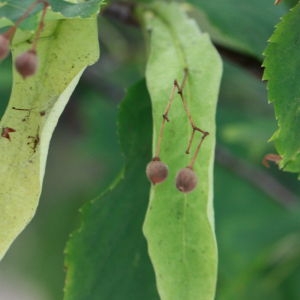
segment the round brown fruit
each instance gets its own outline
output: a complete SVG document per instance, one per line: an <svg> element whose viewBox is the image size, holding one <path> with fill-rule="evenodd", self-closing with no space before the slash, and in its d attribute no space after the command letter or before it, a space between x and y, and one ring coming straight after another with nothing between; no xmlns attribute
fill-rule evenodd
<svg viewBox="0 0 300 300"><path fill-rule="evenodd" d="M155 159L148 163L148 164L146 168L146 174L148 178L152 183L153 184L161 183L162 182L167 178L168 174L168 168L166 164L161 161L157 159Z"/></svg>
<svg viewBox="0 0 300 300"><path fill-rule="evenodd" d="M185 167L178 172L176 178L176 186L178 190L184 193L188 193L192 191L196 187L198 179L194 171L189 167Z"/></svg>
<svg viewBox="0 0 300 300"><path fill-rule="evenodd" d="M38 64L38 60L37 58L36 51L31 49L21 54L17 57L15 62L15 66L17 70L22 76L24 78L34 75L36 72Z"/></svg>

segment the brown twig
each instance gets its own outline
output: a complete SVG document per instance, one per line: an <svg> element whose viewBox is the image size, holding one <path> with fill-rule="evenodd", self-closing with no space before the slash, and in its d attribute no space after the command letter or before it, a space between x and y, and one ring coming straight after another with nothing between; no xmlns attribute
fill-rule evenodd
<svg viewBox="0 0 300 300"><path fill-rule="evenodd" d="M299 205L299 201L298 197L280 183L266 172L250 165L242 159L235 156L229 151L225 147L218 146L216 149L216 161L222 166L232 171L242 178L245 179L253 185L263 191L264 193L287 209L294 209L295 206Z"/></svg>
<svg viewBox="0 0 300 300"><path fill-rule="evenodd" d="M188 144L186 151L186 154L190 154L189 153L196 131L200 132L202 135L201 139L197 147L188 167L192 169L194 165L200 149L204 140L209 134L209 133L203 130L196 126L194 121L192 117L184 95L183 90L186 84L188 76L188 70L186 67L184 70L184 76L180 85L177 80L174 80L173 87L167 105L163 114L163 119L161 125L154 157L159 157L161 146L165 125L165 123L170 121L168 115L172 105L175 98L175 94L176 90L179 95L180 95L185 112L188 118L190 124L192 128L192 133L190 138Z"/></svg>
<svg viewBox="0 0 300 300"><path fill-rule="evenodd" d="M32 46L32 50L36 51L37 43L40 37L42 31L44 27L44 20L46 15L47 9L49 5L48 2L39 0L44 4L42 5L44 5L41 18L36 33Z"/></svg>
<svg viewBox="0 0 300 300"><path fill-rule="evenodd" d="M7 37L10 41L13 36L17 28L20 24L22 22L27 18L28 18L30 14L33 10L38 4L43 3L43 4L48 6L48 4L46 1L40 0L36 0L31 4L20 18L16 21L14 25L7 30L3 35Z"/></svg>

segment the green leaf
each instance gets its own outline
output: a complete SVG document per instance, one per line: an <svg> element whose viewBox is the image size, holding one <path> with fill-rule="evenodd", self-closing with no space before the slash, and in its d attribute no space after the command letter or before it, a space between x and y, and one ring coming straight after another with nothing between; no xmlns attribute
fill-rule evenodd
<svg viewBox="0 0 300 300"><path fill-rule="evenodd" d="M46 16L48 19L56 17L57 18L63 16L67 18L74 18L76 17L87 18L98 13L103 0L91 0L83 2L75 3L59 0L49 0L52 11L57 12L61 14L60 16L56 16L52 13L48 12ZM36 0L9 0L3 1L0 0L0 28L11 25L21 17L27 10L30 6L36 2ZM20 24L20 28L30 30L36 29L38 22L37 15L43 8L43 4L40 3L33 7L32 11L29 13L29 17Z"/></svg>
<svg viewBox="0 0 300 300"><path fill-rule="evenodd" d="M286 8L282 5L278 6L274 6L272 1L251 0L229 0L225 1L221 0L208 1L190 0L188 1L198 8L202 14L202 18L200 20L200 24L204 26L209 23L208 31L216 42L226 47L232 48L260 59L262 59L262 52L266 46L267 40L271 34L275 25L281 16L286 12Z"/></svg>
<svg viewBox="0 0 300 300"><path fill-rule="evenodd" d="M283 157L280 166L283 170L300 173L300 88L299 84L300 78L300 64L299 49L300 41L299 37L300 33L300 2L298 5L282 18L269 42L270 42L265 52L264 67L265 65L264 79L268 81L268 100L274 104L275 114L278 121L278 128L271 140L273 141L278 152Z"/></svg>
<svg viewBox="0 0 300 300"><path fill-rule="evenodd" d="M11 25L21 17L26 11L35 1L36 0L21 0L23 1L15 0L8 0L4 1L0 1L0 28L2 27ZM43 6L42 4L39 4L35 6L29 14L29 18L25 20L20 24L20 28L25 28L29 30L34 29L37 25L37 20L35 16L36 14L42 10Z"/></svg>
<svg viewBox="0 0 300 300"><path fill-rule="evenodd" d="M84 299L94 300L103 299L118 299L127 300L138 299L153 300L158 299L153 271L147 253L146 243L142 233L142 225L148 201L149 184L145 175L145 164L150 160L151 138L151 125L152 127L150 101L144 81L129 90L125 99L120 108L119 119L119 131L121 143L125 157L125 169L112 185L98 198L85 205L82 210L82 224L78 231L74 232L66 247L66 265L68 270L67 274L65 292L65 299L79 300Z"/></svg>
<svg viewBox="0 0 300 300"><path fill-rule="evenodd" d="M150 201L144 225L144 233L147 239L149 252L155 271L158 288L161 299L179 300L214 299L217 269L217 249L215 241L212 201L213 197L213 169L215 138L215 117L216 105L222 69L221 61L207 34L201 33L195 22L187 17L180 9L177 4L167 4L160 2L154 4L144 11L146 27L150 36L150 54L147 65L146 75L148 88L151 96L154 124L153 146L155 150L163 114L172 88L174 79L182 80L184 68L188 67L189 73L184 93L195 124L210 134L204 142L194 168L199 180L197 188L189 194L182 194L176 188L174 183L176 172L189 164L190 158L185 152L192 131L178 94L175 99L169 115L170 121L166 125L160 158L169 166L169 175L166 181L151 188ZM195 150L195 144L190 153Z"/></svg>
<svg viewBox="0 0 300 300"><path fill-rule="evenodd" d="M291 8L292 7L296 5L299 1L300 0L284 0L283 3Z"/></svg>
<svg viewBox="0 0 300 300"><path fill-rule="evenodd" d="M0 160L1 171L0 176L1 183L0 198L0 259L4 255L8 248L16 237L24 228L34 215L38 202L41 190L50 138L61 113L86 66L96 61L99 56L96 18L91 19L55 21L47 22L41 38L38 43L37 51L39 62L38 73L24 81L15 70L13 76L13 87L11 97L5 113L1 121L2 135L0 141L0 150L2 154ZM13 42L13 59L22 52L28 49L27 38L31 35L18 30ZM5 135L7 128L16 130Z"/></svg>
<svg viewBox="0 0 300 300"><path fill-rule="evenodd" d="M98 13L100 9L100 7L103 1L101 0L92 0L82 1L78 3L71 3L66 1L58 0L49 0L49 2L53 10L54 11L59 12L66 17L79 17L86 18Z"/></svg>

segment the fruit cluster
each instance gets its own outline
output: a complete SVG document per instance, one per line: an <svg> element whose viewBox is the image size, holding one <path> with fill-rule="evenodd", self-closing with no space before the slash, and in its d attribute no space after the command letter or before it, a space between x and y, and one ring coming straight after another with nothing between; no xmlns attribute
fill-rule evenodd
<svg viewBox="0 0 300 300"><path fill-rule="evenodd" d="M193 167L188 166L188 167L183 168L177 173L176 180L176 186L178 190L184 193L187 193L192 191L196 187L197 183L198 180L196 175L192 168ZM146 168L146 174L149 179L153 184L157 184L162 182L167 178L168 174L168 166L157 158L155 158L150 162L149 162Z"/></svg>
<svg viewBox="0 0 300 300"><path fill-rule="evenodd" d="M193 120L190 112L188 108L186 100L183 93L183 89L186 83L188 74L188 70L186 67L184 70L184 76L181 85L178 84L177 80L175 80L167 106L164 113L156 148L154 157L151 162L149 162L146 168L146 175L153 185L161 183L167 178L168 174L168 166L160 160L159 153L160 155L160 148L164 130L165 123L170 121L168 117L169 111L175 97L175 92L177 91L181 98L186 115L192 128L192 134L189 140L188 146L186 150L186 154L189 154L192 143L196 132L200 132L202 136L188 166L183 168L177 173L176 180L176 186L179 191L184 193L188 193L194 190L197 185L198 180L193 168L200 149L204 140L209 134L209 133L203 130L196 126Z"/></svg>

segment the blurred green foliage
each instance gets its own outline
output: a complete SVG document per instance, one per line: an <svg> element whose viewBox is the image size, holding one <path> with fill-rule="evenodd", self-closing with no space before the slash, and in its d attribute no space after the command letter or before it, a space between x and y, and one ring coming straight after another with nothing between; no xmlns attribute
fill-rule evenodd
<svg viewBox="0 0 300 300"><path fill-rule="evenodd" d="M300 187L295 175L280 172L273 165L269 170L261 166L262 156L275 150L267 141L276 127L272 107L267 104L266 87L260 80L259 60L251 60L246 56L242 56L249 64L241 64L239 53L235 52L229 56L224 54L225 68L220 97L217 118L217 161L215 171L215 207L216 231L219 249L219 276L217 294L217 299L240 300L254 299L291 300L300 299L300 251L299 238L300 232L299 203ZM17 281L21 277L24 281L37 286L45 294L37 300L53 300L62 299L65 273L63 267L63 251L70 232L78 226L80 217L78 210L84 202L95 197L108 185L113 181L123 166L123 159L118 141L116 126L117 107L124 94L124 90L143 76L145 53L142 35L139 29L119 22L106 15L99 18L101 55L100 62L86 71L63 115L52 140L48 159L43 193L36 217L14 244L2 262L0 268L0 278L10 278ZM10 61L6 60L0 64L0 87L1 101L0 108L2 113L10 93L11 81L11 70ZM253 19L256 35L266 36L263 24L259 25L257 19ZM210 10L210 18L226 9L227 2L223 1L218 7ZM262 176L259 184L251 179L258 174ZM253 11L252 2L243 0L244 5L248 5ZM262 46L267 40L261 40L256 43ZM272 196L272 190L277 190L276 197ZM236 19L243 19L242 15L236 15ZM271 6L274 1L264 1ZM284 9L280 6L279 10L283 13ZM250 23L249 32L253 30ZM253 73L253 68L259 72ZM260 54L255 52L256 58Z"/></svg>
<svg viewBox="0 0 300 300"><path fill-rule="evenodd" d="M68 269L65 286L65 300L79 300L83 299L96 300L100 297L104 299L159 299L156 287L153 269L148 254L146 241L141 230L144 219L144 213L148 205L149 183L146 177L136 174L144 174L145 166L151 158L152 130L152 122L150 113L151 107L150 98L146 88L145 80L129 89L119 109L118 128L120 143L124 154L125 162L124 167L112 184L96 199L92 200L81 208L82 221L78 230L73 233L65 249L66 263Z"/></svg>

